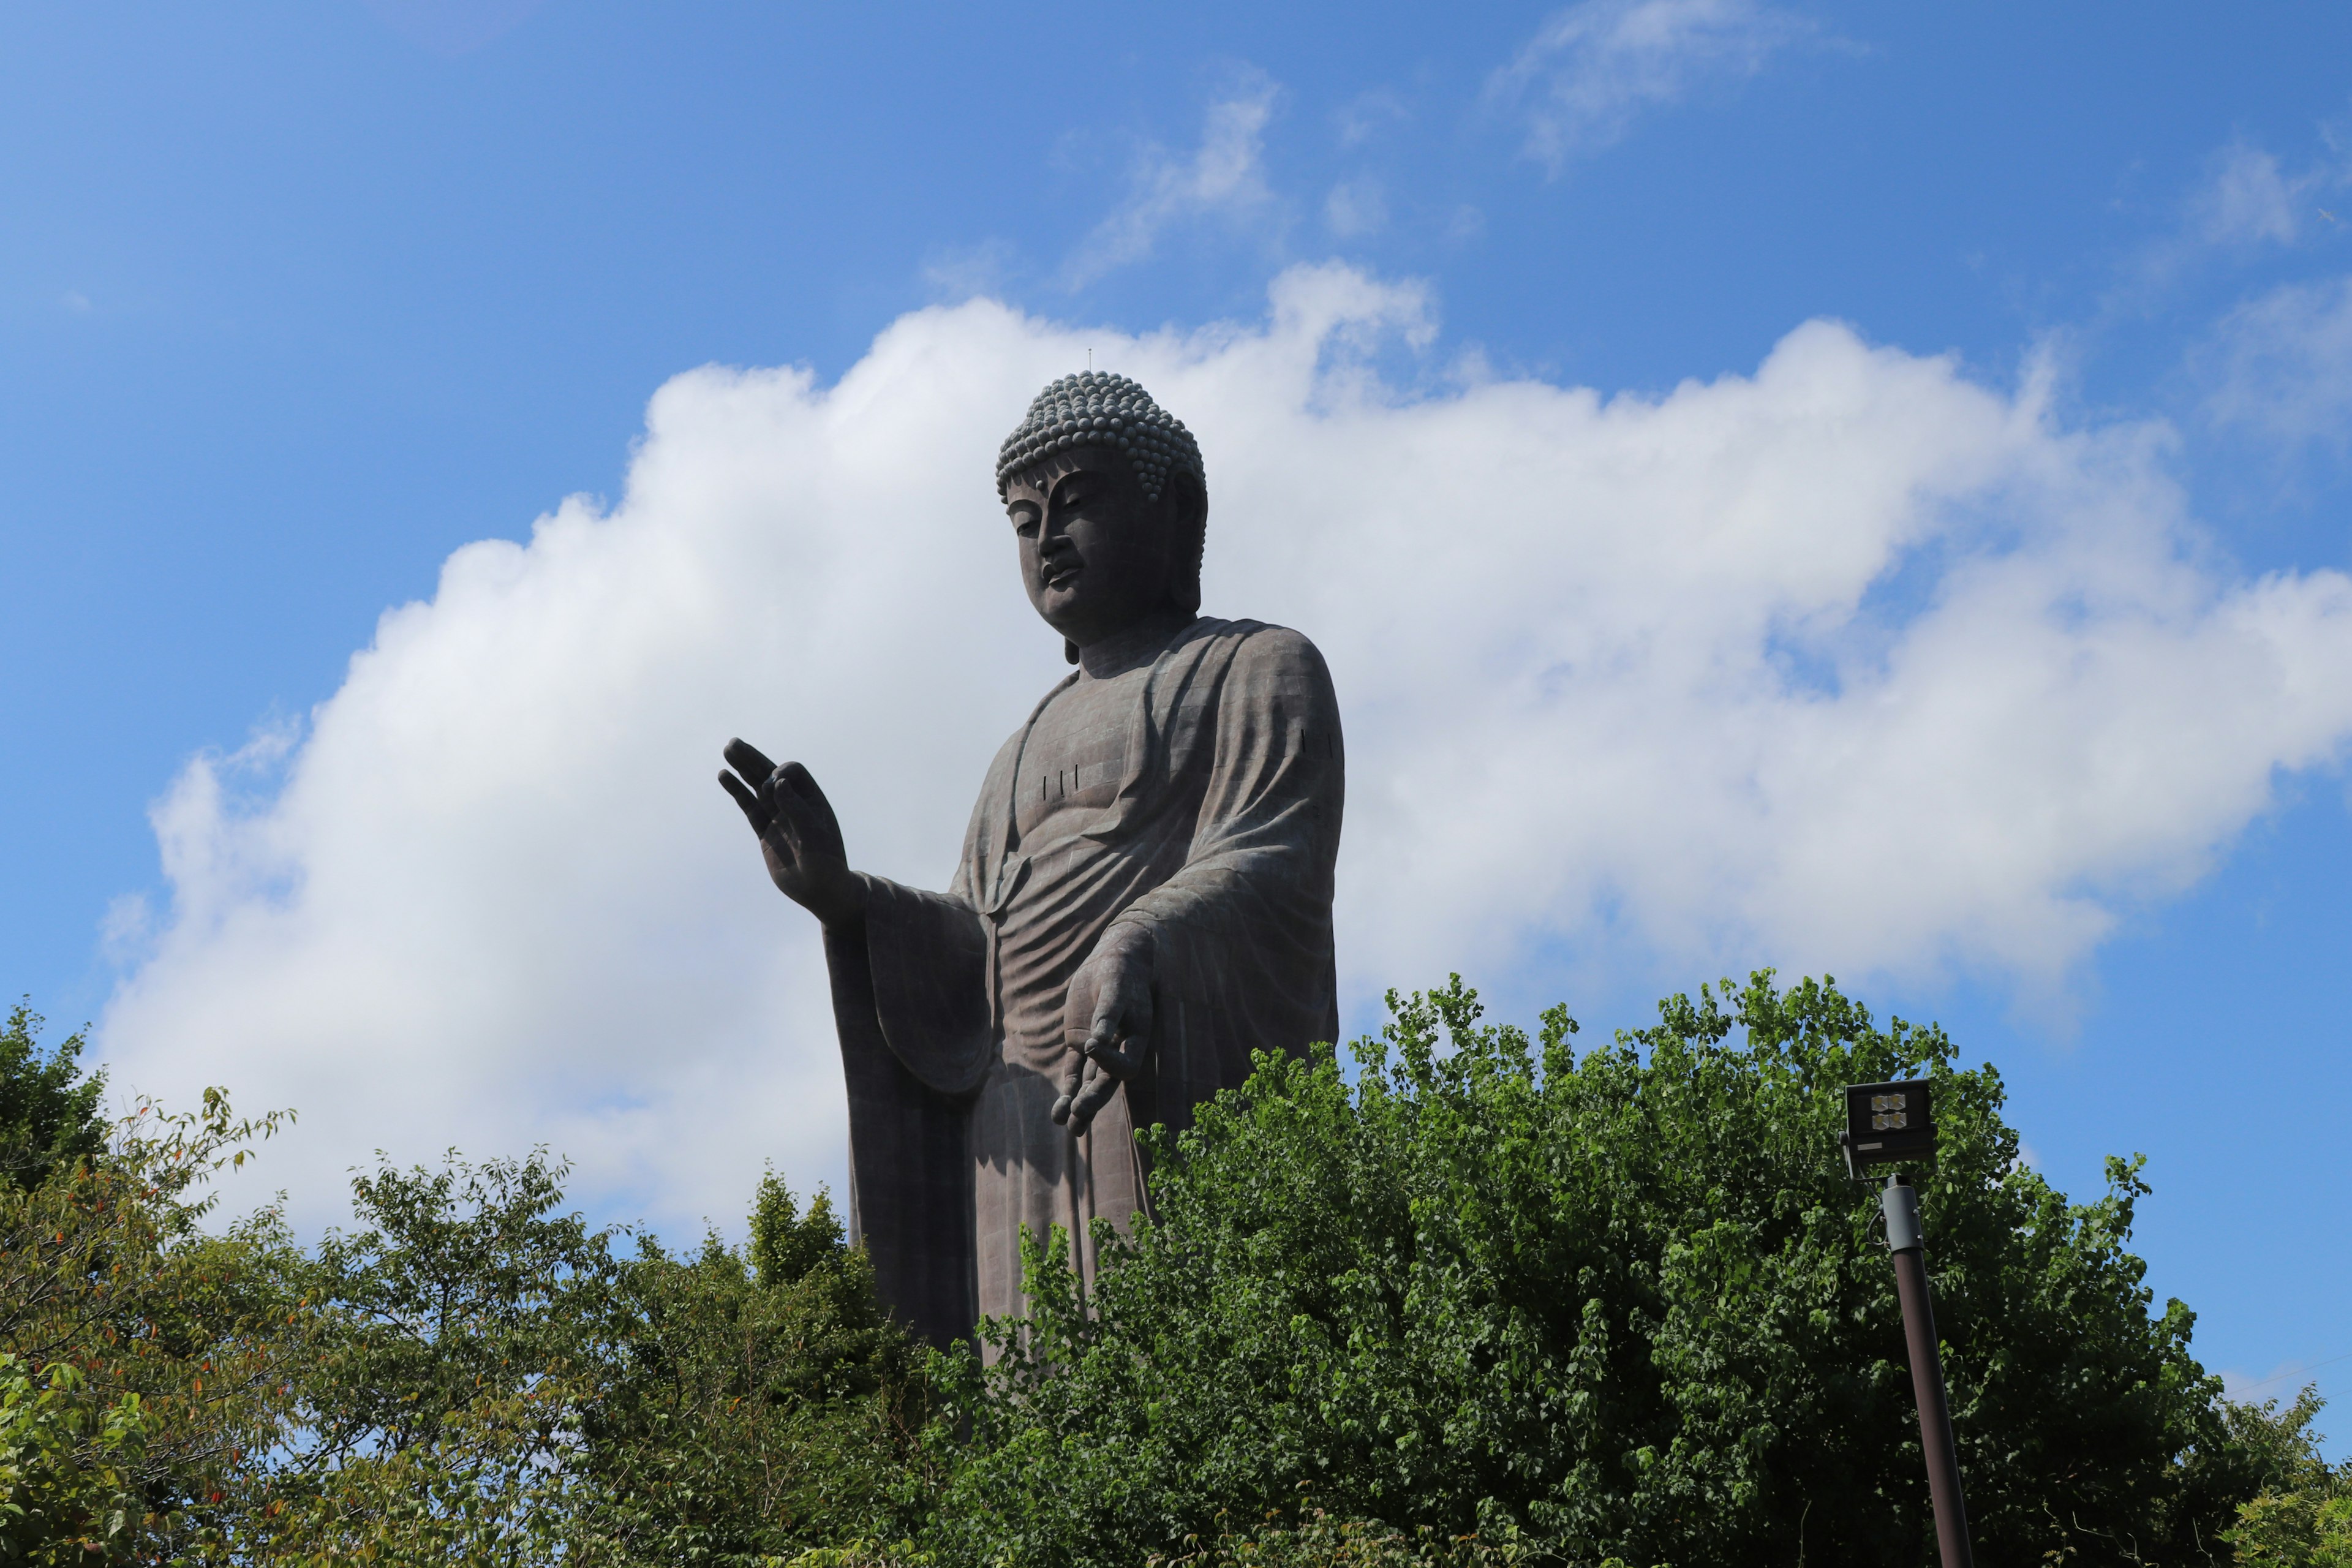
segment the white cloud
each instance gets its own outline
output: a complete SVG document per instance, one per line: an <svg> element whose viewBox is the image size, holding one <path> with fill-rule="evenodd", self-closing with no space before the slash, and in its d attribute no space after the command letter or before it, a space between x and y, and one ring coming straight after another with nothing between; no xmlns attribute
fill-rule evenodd
<svg viewBox="0 0 2352 1568"><path fill-rule="evenodd" d="M1409 120L1412 114L1401 98L1391 89L1381 88L1361 92L1332 114L1338 144L1343 149L1360 147L1387 127Z"/></svg>
<svg viewBox="0 0 2352 1568"><path fill-rule="evenodd" d="M1366 175L1341 182L1330 190L1325 202L1325 221L1331 233L1341 238L1358 237L1381 230L1387 224L1388 215L1384 188L1378 179Z"/></svg>
<svg viewBox="0 0 2352 1568"><path fill-rule="evenodd" d="M2187 279L2216 262L2248 262L2277 247L2292 247L2312 236L2315 219L2331 227L2337 222L2324 203L2352 182L2352 166L2335 127L2321 128L2322 153L2299 170L2291 170L2271 151L2237 138L2208 155L2202 174L2182 200L2176 226L2131 258L2109 306L2143 310Z"/></svg>
<svg viewBox="0 0 2352 1568"><path fill-rule="evenodd" d="M2312 1376L2315 1367L2325 1366L2348 1358L2338 1356L2316 1363L2301 1360L2285 1360L2260 1377L2234 1369L2222 1369L2218 1374L2222 1380L2224 1396L2234 1402L2247 1404L2274 1403L2291 1406L2303 1388L2318 1381Z"/></svg>
<svg viewBox="0 0 2352 1568"><path fill-rule="evenodd" d="M973 245L941 247L928 258L920 271L934 299L942 303L957 303L978 296L1008 293L1007 282L1017 268L1017 253L1010 242L1001 237L992 237Z"/></svg>
<svg viewBox="0 0 2352 1568"><path fill-rule="evenodd" d="M1276 107L1279 89L1260 72L1249 71L1233 94L1212 103L1205 113L1201 142L1188 157L1173 157L1159 147L1146 150L1132 173L1130 192L1123 205L1094 230L1069 264L1066 273L1073 287L1082 286L1118 268L1145 259L1171 225L1207 216L1243 217L1267 208L1272 199L1262 168L1263 135Z"/></svg>
<svg viewBox="0 0 2352 1568"><path fill-rule="evenodd" d="M2238 245L2264 242L2293 243L2302 226L2298 201L2316 182L2315 174L2289 179L2271 153L2240 142L2231 143L2214 157L2209 177L2192 196L2191 216L2196 233L2209 245Z"/></svg>
<svg viewBox="0 0 2352 1568"><path fill-rule="evenodd" d="M1748 0L1582 0L1551 16L1509 66L1495 75L1489 92L1526 107L1528 152L1557 173L1570 158L1620 141L1643 110L1676 101L1705 84L1753 77L1777 49L1812 32L1811 24L1791 13Z"/></svg>
<svg viewBox="0 0 2352 1568"><path fill-rule="evenodd" d="M1365 353L1431 331L1420 294L1326 267L1284 275L1268 321L1127 340L1072 332L981 300L902 318L835 386L794 371L693 371L660 389L617 505L567 501L522 543L478 542L450 557L434 599L390 611L338 692L245 784L225 760L195 761L154 813L173 896L151 950L100 1025L118 1084L187 1100L207 1081L304 1118L261 1169L314 1221L343 1167L381 1145L402 1160L551 1143L582 1162L581 1195L668 1224L737 1215L764 1158L803 1179L839 1169L844 1111L814 931L765 883L749 834L710 776L730 733L807 762L830 789L860 865L927 886L945 879L985 760L1063 667L1019 592L987 472L995 443L1039 384L1083 360L1137 375L1201 434L1214 488L1207 606L1298 626L1328 652L1349 722L1349 794L1339 908L1342 971L1352 999L1460 969L1495 984L1535 951L1651 952L1694 973L1760 960L1847 975L1976 966L2044 984L2090 950L2128 901L2188 884L2272 798L2281 772L2332 765L2352 734L2352 580L2328 571L2232 582L2203 564L2154 426L2063 425L2034 384L2011 394L1820 321L1797 328L1758 370L1648 398L1512 380L1419 396L1375 381Z"/></svg>
<svg viewBox="0 0 2352 1568"><path fill-rule="evenodd" d="M2197 357L2199 368L2210 386L2206 411L2219 423L2247 428L2288 447L2316 443L2342 450L2352 444L2352 276L2321 282L2281 286L2233 310L2222 321Z"/></svg>

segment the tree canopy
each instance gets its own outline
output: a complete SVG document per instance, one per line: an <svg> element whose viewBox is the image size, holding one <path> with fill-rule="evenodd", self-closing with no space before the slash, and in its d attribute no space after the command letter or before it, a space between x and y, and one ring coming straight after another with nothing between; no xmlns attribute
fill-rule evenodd
<svg viewBox="0 0 2352 1568"><path fill-rule="evenodd" d="M1461 983L1400 998L1381 1037L1296 1060L1270 1057L1181 1135L1148 1134L1155 1206L1082 1297L1060 1232L1032 1242L1026 1318L983 1325L991 1355L922 1352L887 1315L822 1189L804 1204L772 1172L753 1193L740 1247L713 1234L685 1251L571 1213L551 1154L365 1171L352 1184L353 1224L300 1246L271 1211L215 1226L205 1182L279 1122L237 1119L216 1091L197 1113L101 1121L74 1041L44 1054L21 1007L0 1058L0 1131L36 1153L0 1191L0 1562L247 1563L984 1565L1572 1563L1689 1567L1929 1563L1934 1549L1904 1341L1873 1191L1849 1182L1835 1152L1844 1083L1927 1074L1936 1080L1940 1152L1916 1180L1974 1533L1983 1560L2352 1568L2352 1473L2319 1460L2311 1394L2282 1408L2231 1403L2191 1354L2192 1312L2152 1300L2130 1234L2149 1187L2137 1160L2112 1160L2105 1193L2076 1204L2021 1162L1995 1070L1964 1065L1941 1030L1877 1020L1829 983L1759 976L1662 1003L1657 1023L1585 1047L1562 1009L1530 1032L1489 1023Z"/></svg>
<svg viewBox="0 0 2352 1568"><path fill-rule="evenodd" d="M105 1145L107 1127L100 1103L106 1088L103 1073L84 1075L79 1061L87 1041L79 1031L45 1051L37 1039L45 1020L20 1001L0 1026L0 1173L24 1190L36 1187L63 1163L97 1154Z"/></svg>
<svg viewBox="0 0 2352 1568"><path fill-rule="evenodd" d="M1962 1068L1942 1031L1874 1020L1826 982L1780 990L1762 973L1742 986L1668 1000L1657 1024L1578 1053L1574 1021L1556 1008L1535 1035L1487 1024L1463 986L1392 1000L1384 1038L1359 1043L1352 1083L1334 1055L1264 1062L1245 1090L1204 1108L1193 1131L1156 1145L1155 1213L1083 1303L1055 1247L1037 1252L1031 1321L992 1325L1004 1359L971 1384L981 1441L956 1478L950 1528L976 1557L1042 1564L1129 1558L1285 1503L1300 1486L1339 1514L1542 1544L1573 1561L1705 1565L1920 1562L1933 1548L1905 1342L1874 1191L1851 1184L1835 1152L1845 1083L1933 1076L1940 1153L1916 1178L1973 1529L1987 1562L2204 1560L2265 1475L2189 1346L2194 1314L2177 1300L2155 1308L2127 1240L2145 1185L2137 1161L2111 1161L2104 1195L2073 1205L2020 1159L1992 1068Z"/></svg>

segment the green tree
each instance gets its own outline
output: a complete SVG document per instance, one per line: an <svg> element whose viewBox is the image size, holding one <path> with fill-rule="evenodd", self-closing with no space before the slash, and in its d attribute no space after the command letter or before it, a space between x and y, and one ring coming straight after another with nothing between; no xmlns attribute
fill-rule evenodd
<svg viewBox="0 0 2352 1568"><path fill-rule="evenodd" d="M45 1053L37 1041L44 1020L29 1009L28 999L13 1007L0 1031L0 1173L24 1190L37 1186L61 1164L99 1155L106 1147L109 1127L100 1107L105 1087L104 1073L83 1075L79 1061L87 1041L78 1031Z"/></svg>
<svg viewBox="0 0 2352 1568"><path fill-rule="evenodd" d="M438 1171L381 1166L352 1182L356 1228L327 1232L302 1278L317 1308L299 1410L307 1463L330 1466L351 1455L395 1452L444 1439L453 1415L488 1401L530 1393L547 1383L564 1388L610 1360L613 1292L619 1270L610 1230L592 1230L578 1215L562 1212L565 1167L541 1150L525 1158L468 1163L454 1156ZM561 1405L550 1405L519 1460L541 1463L558 1451L566 1417Z"/></svg>
<svg viewBox="0 0 2352 1568"><path fill-rule="evenodd" d="M278 1119L239 1120L218 1090L210 1090L200 1112L169 1116L146 1105L113 1127L99 1152L59 1160L30 1188L0 1182L0 1353L29 1381L19 1484L31 1495L76 1496L92 1476L119 1490L127 1524L105 1533L106 1549L154 1555L197 1551L216 1533L222 1509L241 1475L273 1441L288 1386L286 1265L295 1256L273 1213L266 1211L214 1235L202 1226L218 1198L213 1179L246 1160L248 1142L278 1126Z"/></svg>
<svg viewBox="0 0 2352 1568"><path fill-rule="evenodd" d="M2323 1405L2315 1388L2306 1386L2283 1412L2275 1401L2231 1406L2229 1415L2249 1447L2263 1452L2271 1475L2262 1492L2242 1504L2234 1527L2224 1533L2242 1568L2352 1568L2352 1460L2332 1468L2323 1458L2313 1423Z"/></svg>
<svg viewBox="0 0 2352 1568"><path fill-rule="evenodd" d="M304 1297L302 1363L271 1464L251 1474L223 1531L228 1561L478 1564L758 1564L808 1547L908 1528L939 1488L920 1356L880 1307L865 1255L848 1247L823 1194L803 1212L773 1175L758 1191L748 1247L731 1250L713 1236L697 1255L672 1257L648 1237L631 1255L563 1207L563 1166L541 1152L525 1159L403 1171L385 1166L354 1182L355 1229L331 1233L297 1273Z"/></svg>
<svg viewBox="0 0 2352 1568"><path fill-rule="evenodd" d="M623 1279L628 1329L623 1357L587 1427L589 1460L612 1500L608 1518L633 1562L672 1564L751 1564L864 1537L899 1538L923 1517L944 1476L922 1353L881 1309L866 1254L849 1247L822 1190L803 1212L786 1185L772 1173L760 1184L743 1250L727 1248L714 1234L698 1256L673 1258L647 1242Z"/></svg>
<svg viewBox="0 0 2352 1568"><path fill-rule="evenodd" d="M1081 1300L1058 1232L1029 1247L1030 1319L985 1326L999 1359L929 1357L888 1320L824 1193L803 1206L772 1173L755 1194L746 1245L669 1252L566 1210L562 1165L545 1155L361 1176L353 1224L303 1255L271 1210L217 1227L218 1184L281 1119L238 1120L218 1090L180 1117L145 1107L92 1141L77 1040L43 1054L20 1008L0 1090L28 1160L0 1183L0 1561L596 1565L1227 1563L1903 1563L1932 1552L1908 1369L1873 1194L1845 1181L1833 1145L1844 1082L1927 1072L1937 1079L1941 1155L1918 1179L1975 1533L1986 1561L2243 1563L2267 1568L2351 1568L2352 1474L2319 1461L2309 1393L2287 1409L2229 1404L2190 1355L2189 1310L2153 1303L2128 1240L2146 1185L2137 1162L2113 1161L2105 1194L2075 1205L2020 1163L1991 1068L1962 1069L1940 1031L1875 1022L1828 984L1779 990L1762 974L1744 988L1668 1000L1656 1025L1582 1052L1559 1010L1535 1035L1489 1026L1461 985L1404 1000L1350 1082L1328 1049L1304 1062L1270 1058L1180 1139L1153 1135L1155 1211Z"/></svg>
<svg viewBox="0 0 2352 1568"><path fill-rule="evenodd" d="M133 1471L153 1424L135 1394L123 1394L110 1406L88 1398L84 1382L72 1366L56 1362L38 1378L17 1357L0 1352L0 1561L49 1568L54 1565L131 1563L143 1537L144 1503Z"/></svg>
<svg viewBox="0 0 2352 1568"><path fill-rule="evenodd" d="M1493 1542L1535 1542L1573 1562L1674 1563L1679 1568L1926 1562L1933 1544L1898 1309L1871 1191L1850 1184L1834 1155L1843 1083L1930 1074L1937 1079L1940 1158L1917 1178L1974 1531L1985 1561L2220 1561L2217 1533L2262 1484L2262 1457L2231 1432L2213 1381L2188 1353L2192 1315L2176 1300L2156 1313L2127 1242L2143 1184L2137 1163L2114 1163L2105 1195L2074 1205L2020 1162L1993 1069L1962 1070L1940 1030L1876 1023L1827 983L1780 991L1761 973L1746 987L1663 1003L1659 1024L1579 1054L1564 1011L1548 1013L1538 1037L1486 1025L1462 986L1399 1000L1382 1040L1360 1043L1352 1086L1328 1048L1306 1062L1265 1058L1246 1088L1205 1108L1181 1140L1155 1139L1155 1209L1081 1303L1058 1235L1030 1252L1031 1319L986 1326L1002 1359L963 1363L959 1394L974 1438L932 1538L948 1560L1023 1564L1133 1563L1285 1503L1303 1485L1333 1514Z"/></svg>
<svg viewBox="0 0 2352 1568"><path fill-rule="evenodd" d="M614 1352L615 1235L562 1211L564 1167L539 1151L527 1157L404 1171L385 1163L352 1182L355 1228L331 1231L289 1271L301 1307L290 1319L299 1336L299 1368L267 1463L249 1471L221 1531L229 1562L523 1564L614 1561L597 1523L598 1495L580 1466L582 1412L596 1400Z"/></svg>

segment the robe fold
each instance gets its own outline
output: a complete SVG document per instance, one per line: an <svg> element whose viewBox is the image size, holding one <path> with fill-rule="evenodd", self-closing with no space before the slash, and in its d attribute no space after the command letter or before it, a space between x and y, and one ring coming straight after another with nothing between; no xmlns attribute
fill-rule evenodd
<svg viewBox="0 0 2352 1568"><path fill-rule="evenodd" d="M1128 668L1101 679L1076 671L1048 693L990 766L949 891L936 894L871 876L863 936L827 932L826 950L850 1108L850 1233L868 1248L885 1300L919 1334L938 1344L970 1336L976 1317L1022 1311L1019 1234L1066 1226L1082 1280L1096 1266L1088 1221L1100 1216L1122 1233L1149 1203L1135 1128L1158 1122L1185 1127L1197 1102L1245 1079L1255 1050L1298 1053L1338 1034L1330 903L1343 802L1343 755L1336 698L1320 656L1305 637L1280 626L1202 617ZM1150 936L1153 1025L1144 1067L1076 1137L1049 1117L1076 1049L1066 1040L1065 1003L1070 978L1113 925L1135 925Z"/></svg>

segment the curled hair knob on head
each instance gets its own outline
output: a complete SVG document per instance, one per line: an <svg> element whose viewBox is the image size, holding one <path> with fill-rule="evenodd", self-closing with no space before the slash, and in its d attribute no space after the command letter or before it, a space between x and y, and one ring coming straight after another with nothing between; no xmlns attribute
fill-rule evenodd
<svg viewBox="0 0 2352 1568"><path fill-rule="evenodd" d="M1158 501L1175 475L1187 474L1205 489L1205 473L1197 444L1181 421L1174 420L1135 381L1109 373L1085 372L1059 378L1036 395L1024 420L1001 446L996 472L998 494L1003 499L1012 475L1054 453L1089 444L1114 447L1129 458L1149 500Z"/></svg>

